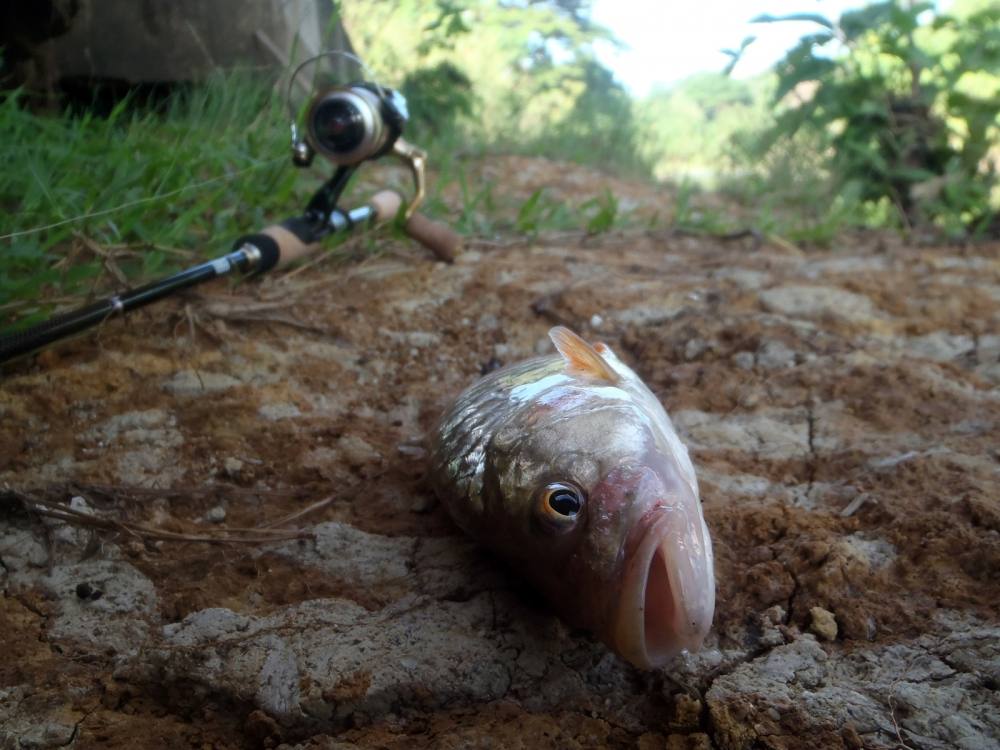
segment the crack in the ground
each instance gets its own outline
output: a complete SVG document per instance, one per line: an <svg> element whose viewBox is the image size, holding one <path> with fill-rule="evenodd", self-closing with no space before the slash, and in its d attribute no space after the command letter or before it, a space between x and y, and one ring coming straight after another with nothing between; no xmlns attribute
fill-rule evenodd
<svg viewBox="0 0 1000 750"><path fill-rule="evenodd" d="M414 538L412 546L407 555L405 565L413 574L416 589L421 593L426 594L426 583L422 568L418 565L420 553L424 544L424 537L418 536Z"/></svg>
<svg viewBox="0 0 1000 750"><path fill-rule="evenodd" d="M795 604L795 600L799 592L800 588L799 578L794 569L785 566L785 570L787 570L791 576L793 581L793 587L787 601L783 623L787 625L791 620L792 614Z"/></svg>
<svg viewBox="0 0 1000 750"><path fill-rule="evenodd" d="M807 497L811 495L817 473L817 467L818 455L815 442L816 438L817 417L815 413L815 400L811 390L807 395L806 403L807 417L807 437L809 453L809 458L807 466Z"/></svg>
<svg viewBox="0 0 1000 750"><path fill-rule="evenodd" d="M34 605L20 593L5 593L5 596L11 598L33 614L40 618L42 622L41 624L43 628L50 616Z"/></svg>
<svg viewBox="0 0 1000 750"><path fill-rule="evenodd" d="M15 705L9 711L3 721L0 721L0 728L3 728L9 725L16 717L24 703L32 697L35 694L30 692L25 692L17 701Z"/></svg>
<svg viewBox="0 0 1000 750"><path fill-rule="evenodd" d="M81 726L89 717L91 715L97 711L96 707L85 712L81 718L75 722L72 730L70 736L67 741L58 745L54 745L57 747L65 747L72 746L75 742Z"/></svg>
<svg viewBox="0 0 1000 750"><path fill-rule="evenodd" d="M973 347L970 353L973 362L974 362L978 365L983 363L980 358L980 338L979 331L973 327L968 327L973 341Z"/></svg>

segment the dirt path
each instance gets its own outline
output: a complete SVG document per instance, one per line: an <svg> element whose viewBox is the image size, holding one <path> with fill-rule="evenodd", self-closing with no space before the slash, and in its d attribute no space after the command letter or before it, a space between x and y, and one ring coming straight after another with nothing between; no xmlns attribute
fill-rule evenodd
<svg viewBox="0 0 1000 750"><path fill-rule="evenodd" d="M0 486L172 530L257 526L332 494L335 502L307 521L316 539L247 548L159 543L92 535L20 513L8 493L0 517L1 747L272 747L284 742L311 748L518 747L763 748L1000 748L1000 265L997 247L915 249L880 240L848 240L824 254L659 233L543 237L532 243L476 245L453 266L438 265L407 246L366 262L326 265L225 295L221 287L154 309L15 368L0 382ZM570 632L496 563L459 535L423 485L423 440L446 401L485 370L547 350L546 330L558 322L610 344L661 396L692 451L717 552L718 608L708 648L657 673L640 674L582 633Z"/></svg>

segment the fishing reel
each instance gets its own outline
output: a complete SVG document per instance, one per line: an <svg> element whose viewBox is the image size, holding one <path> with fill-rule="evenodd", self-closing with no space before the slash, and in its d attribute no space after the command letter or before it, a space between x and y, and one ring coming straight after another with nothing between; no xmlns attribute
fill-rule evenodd
<svg viewBox="0 0 1000 750"><path fill-rule="evenodd" d="M297 131L293 133L293 162L299 166L309 166L317 153L339 167L357 165L368 159L376 159L390 151L401 135L408 118L406 99L398 92L365 81L329 89L313 99L306 113L304 138L299 138Z"/></svg>
<svg viewBox="0 0 1000 750"><path fill-rule="evenodd" d="M359 65L367 75L371 72L355 57L346 52L332 51L308 59L297 68L290 78L287 101L291 115L292 159L296 166L309 167L318 154L338 168L331 182L342 188L350 174L364 162L390 154L398 158L409 168L413 179L414 193L406 208L405 215L409 217L425 197L426 153L405 140L402 135L409 116L406 99L400 92L371 81L359 81L327 87L315 94L309 89L310 98L298 109L305 114L299 118L292 112L291 99L292 88L304 67L327 57L340 56Z"/></svg>

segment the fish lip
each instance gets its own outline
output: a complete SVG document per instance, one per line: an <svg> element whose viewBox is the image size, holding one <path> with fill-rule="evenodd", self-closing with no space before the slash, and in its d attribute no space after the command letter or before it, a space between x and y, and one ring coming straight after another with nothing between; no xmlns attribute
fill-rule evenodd
<svg viewBox="0 0 1000 750"><path fill-rule="evenodd" d="M713 617L715 592L711 543L699 507L695 506L695 517L681 504L655 510L658 517L649 525L627 560L613 624L613 642L620 655L641 669L659 668L681 651L698 651L707 633ZM660 633L655 636L656 643L651 643L646 630L646 606L650 572L657 554L661 555L669 581L672 610L667 634ZM701 570L697 570L689 564L682 571L685 531L693 530L704 546Z"/></svg>

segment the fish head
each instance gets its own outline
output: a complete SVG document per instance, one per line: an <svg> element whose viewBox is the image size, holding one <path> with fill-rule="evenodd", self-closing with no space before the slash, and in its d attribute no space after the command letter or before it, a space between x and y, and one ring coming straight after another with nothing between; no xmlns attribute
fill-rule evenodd
<svg viewBox="0 0 1000 750"><path fill-rule="evenodd" d="M621 543L611 579L618 584L606 611L605 637L616 651L631 662L645 668L659 667L681 651L695 651L700 648L712 624L715 600L714 564L711 543L698 498L684 481L677 477L668 460L658 461L654 459L643 463L621 466L609 472L591 494L595 514L593 534L600 534L599 528L616 512L620 515L618 537Z"/></svg>
<svg viewBox="0 0 1000 750"><path fill-rule="evenodd" d="M592 630L623 657L641 668L656 668L683 650L697 650L708 633L714 613L715 587L712 549L689 459L658 401L629 369L605 349L603 356L621 376L613 383L589 377L586 373L556 382L535 398L495 438L491 454L486 510L479 533L526 575L570 622Z"/></svg>

